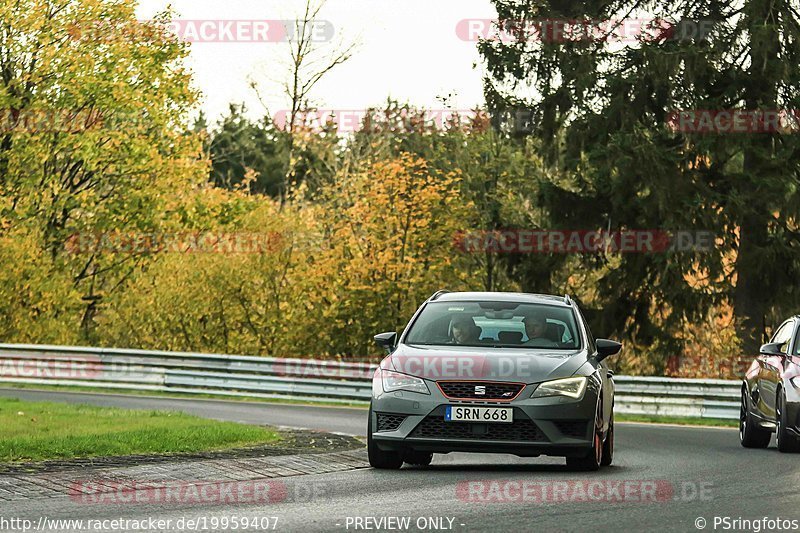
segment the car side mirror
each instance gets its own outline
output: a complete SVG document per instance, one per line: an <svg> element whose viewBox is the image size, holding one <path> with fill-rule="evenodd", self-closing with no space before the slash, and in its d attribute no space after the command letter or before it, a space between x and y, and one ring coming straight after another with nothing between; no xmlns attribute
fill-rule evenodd
<svg viewBox="0 0 800 533"><path fill-rule="evenodd" d="M761 355L774 356L780 356L787 355L779 349L782 345L782 343L766 343L761 346L759 351Z"/></svg>
<svg viewBox="0 0 800 533"><path fill-rule="evenodd" d="M386 333L381 333L374 336L374 340L377 344L385 349L390 354L396 345L397 333L395 332L384 332Z"/></svg>
<svg viewBox="0 0 800 533"><path fill-rule="evenodd" d="M617 354L622 348L622 344L618 342L606 339L596 339L597 353L598 351L597 360L601 361L610 356Z"/></svg>

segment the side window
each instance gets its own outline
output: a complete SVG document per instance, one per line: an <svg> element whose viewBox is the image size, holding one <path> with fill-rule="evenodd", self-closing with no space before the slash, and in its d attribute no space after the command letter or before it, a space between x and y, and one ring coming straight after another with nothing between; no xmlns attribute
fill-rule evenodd
<svg viewBox="0 0 800 533"><path fill-rule="evenodd" d="M784 353L788 353L788 345L792 335L794 322L790 321L783 324L776 332L773 336L771 343L777 343L781 345L780 350Z"/></svg>
<svg viewBox="0 0 800 533"><path fill-rule="evenodd" d="M800 328L797 328L797 331L795 335L794 342L793 350L792 354L795 355L800 355Z"/></svg>
<svg viewBox="0 0 800 533"><path fill-rule="evenodd" d="M557 319L548 319L548 328L555 326L554 330L556 333L556 342L570 344L576 344L575 342L574 333L569 324Z"/></svg>

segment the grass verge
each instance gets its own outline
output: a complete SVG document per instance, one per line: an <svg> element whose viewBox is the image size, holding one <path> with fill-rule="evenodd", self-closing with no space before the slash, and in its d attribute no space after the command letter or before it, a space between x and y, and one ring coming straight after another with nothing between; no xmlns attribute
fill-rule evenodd
<svg viewBox="0 0 800 533"><path fill-rule="evenodd" d="M142 454L190 453L271 443L279 440L278 434L271 429L229 422L222 422L204 419L179 412L134 410L44 402L31 402L10 398L0 398L0 462L43 461L42 460Z"/></svg>

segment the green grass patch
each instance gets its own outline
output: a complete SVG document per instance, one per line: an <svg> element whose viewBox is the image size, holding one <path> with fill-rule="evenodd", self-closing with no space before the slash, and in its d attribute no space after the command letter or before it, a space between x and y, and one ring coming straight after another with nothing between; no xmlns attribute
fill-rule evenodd
<svg viewBox="0 0 800 533"><path fill-rule="evenodd" d="M189 453L216 450L277 442L280 438L276 432L267 428L236 423L208 420L179 412L136 410L44 402L30 402L9 398L0 398L0 462L13 462L139 454L162 454Z"/></svg>
<svg viewBox="0 0 800 533"><path fill-rule="evenodd" d="M655 423L684 425L712 426L717 427L738 427L739 421L737 420L706 418L681 417L671 416L646 415L615 414L615 420L623 422L632 422Z"/></svg>

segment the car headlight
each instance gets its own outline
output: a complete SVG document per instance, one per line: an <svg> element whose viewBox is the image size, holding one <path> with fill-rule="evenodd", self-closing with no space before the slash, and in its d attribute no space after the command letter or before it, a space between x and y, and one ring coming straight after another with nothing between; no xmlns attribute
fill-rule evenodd
<svg viewBox="0 0 800 533"><path fill-rule="evenodd" d="M576 399L582 398L587 387L588 377L571 377L542 383L536 388L531 397L533 398L557 396L564 396Z"/></svg>
<svg viewBox="0 0 800 533"><path fill-rule="evenodd" d="M430 394L428 387L423 379L394 371L382 370L381 375L382 385L384 392L391 392L400 390L414 392L424 394Z"/></svg>

